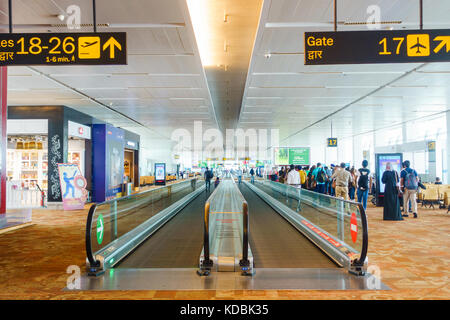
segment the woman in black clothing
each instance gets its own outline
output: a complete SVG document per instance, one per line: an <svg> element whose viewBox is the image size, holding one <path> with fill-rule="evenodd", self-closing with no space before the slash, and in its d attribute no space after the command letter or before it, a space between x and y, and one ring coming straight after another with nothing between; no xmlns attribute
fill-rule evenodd
<svg viewBox="0 0 450 320"><path fill-rule="evenodd" d="M392 169L391 163L388 162L386 165L386 170L383 174L381 182L385 184L384 199L383 198L384 205L383 216L383 220L403 220L402 215L400 210L399 193L400 191L398 187L399 180L398 173Z"/></svg>

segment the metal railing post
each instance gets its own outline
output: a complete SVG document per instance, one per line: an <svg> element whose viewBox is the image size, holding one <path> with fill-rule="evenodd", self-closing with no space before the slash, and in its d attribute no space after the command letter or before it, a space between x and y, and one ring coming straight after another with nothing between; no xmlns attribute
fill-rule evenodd
<svg viewBox="0 0 450 320"><path fill-rule="evenodd" d="M250 262L248 258L249 242L249 236L248 238L249 230L249 223L248 204L244 200L243 205L243 247L242 258L239 263L243 275L252 275L253 273L250 267Z"/></svg>
<svg viewBox="0 0 450 320"><path fill-rule="evenodd" d="M110 217L111 233L111 241L115 240L117 237L117 201L113 201L111 204L110 209Z"/></svg>
<svg viewBox="0 0 450 320"><path fill-rule="evenodd" d="M206 202L204 210L204 260L203 260L199 270L197 271L198 275L202 276L205 275L209 275L212 267L213 266L213 262L210 258L209 236L209 223L210 207L210 203Z"/></svg>

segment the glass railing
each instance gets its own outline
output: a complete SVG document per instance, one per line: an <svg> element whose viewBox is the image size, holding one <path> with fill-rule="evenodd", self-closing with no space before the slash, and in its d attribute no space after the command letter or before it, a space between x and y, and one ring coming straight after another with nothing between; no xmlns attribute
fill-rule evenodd
<svg viewBox="0 0 450 320"><path fill-rule="evenodd" d="M129 234L138 228L150 219L156 219L159 213L173 205L197 189L204 184L204 180L190 179L181 182L159 187L131 195L114 199L101 203L93 204L89 211L86 226L86 250L87 258L91 266L99 266L100 262L96 257L98 253L107 250L118 250L117 246L111 245L122 237Z"/></svg>
<svg viewBox="0 0 450 320"><path fill-rule="evenodd" d="M256 180L253 185L290 209L296 214L291 217L299 222L304 228L323 240L336 249L346 254L353 265L363 266L366 260L368 244L368 233L367 218L364 209L360 203L345 200L341 198L337 198L307 190L267 180Z"/></svg>

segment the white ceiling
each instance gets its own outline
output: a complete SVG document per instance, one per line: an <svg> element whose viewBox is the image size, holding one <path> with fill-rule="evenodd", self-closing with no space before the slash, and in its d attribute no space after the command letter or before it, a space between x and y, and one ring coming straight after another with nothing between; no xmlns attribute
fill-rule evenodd
<svg viewBox="0 0 450 320"><path fill-rule="evenodd" d="M193 121L201 119L204 127L217 127L217 121L205 75L200 59L187 6L185 0L97 0L97 25L109 24L109 27L98 27L98 32L127 32L128 65L119 66L56 66L8 67L8 105L65 105L121 127L134 128L142 132L142 126L149 129L143 132L150 136L169 138L173 129L185 127L192 127ZM92 24L92 1L38 0L14 0L13 5L13 22L15 32L69 32L66 26L60 26L61 21L57 19L57 15L64 12L69 5L76 4L81 7L81 24ZM0 23L7 24L8 18L7 0L1 0ZM74 32L92 31L92 27L87 26Z"/></svg>
<svg viewBox="0 0 450 320"><path fill-rule="evenodd" d="M211 10L221 11L210 15L222 23L214 26L216 32L214 42L219 67L207 69L208 79L202 66L186 0L97 0L97 24L109 24L109 27L98 27L98 31L127 31L128 66L64 66L8 67L8 105L65 105L121 127L126 127L150 138L169 138L175 128L191 129L195 120L202 120L204 128L233 127L236 119L241 128L280 128L281 144L304 145L324 143L333 121L333 135L339 138L346 138L448 110L450 98L450 63L303 66L303 35L305 31L333 31L333 0L264 0L261 10L257 0L240 5L222 0L211 0ZM81 7L83 31L92 31L92 0L14 0L13 5L13 20L15 32L69 32L56 17L74 2ZM348 25L366 21L368 5L380 5L383 21L399 21L394 24L383 24L382 28L405 29L418 29L419 17L418 1L406 0L338 0L338 30L366 30L365 25ZM424 0L424 28L450 28L450 0ZM7 33L8 12L6 0L0 0L0 22ZM233 107L237 102L240 114L227 110L229 100ZM222 22L227 11L230 15L227 24ZM258 27L252 19L260 14ZM249 63L250 49L249 44L254 44ZM227 73L222 73L226 66L230 66ZM245 79L245 67L249 65L248 72Z"/></svg>
<svg viewBox="0 0 450 320"><path fill-rule="evenodd" d="M418 64L385 64L305 66L303 39L305 31L332 31L334 13L333 0L265 0L251 60L238 126L245 128L279 128L281 144L298 145L325 144L326 138L330 137L331 121L333 126L333 136L344 138L390 126L449 109L450 95L450 63ZM356 22L365 22L368 16L366 12L369 5L380 5L382 21L397 21L402 23L381 25L385 29L419 29L419 1L403 0L338 0L338 31L367 30L365 25L347 25ZM450 28L450 0L424 0L424 28Z"/></svg>

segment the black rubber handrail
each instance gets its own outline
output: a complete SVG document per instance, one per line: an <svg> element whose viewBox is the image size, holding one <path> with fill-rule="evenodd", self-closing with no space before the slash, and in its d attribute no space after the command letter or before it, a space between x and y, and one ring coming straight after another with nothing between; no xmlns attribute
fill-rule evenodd
<svg viewBox="0 0 450 320"><path fill-rule="evenodd" d="M367 256L368 250L368 222L366 213L364 208L361 203L357 203L360 213L363 232L362 247L359 259L354 262L354 265L359 266L363 266Z"/></svg>
<svg viewBox="0 0 450 320"><path fill-rule="evenodd" d="M94 204L90 207L87 219L86 228L85 240L86 252L87 257L91 267L99 267L100 265L100 261L96 260L94 256L92 251L91 240L91 235L92 223L93 217L97 207L97 204Z"/></svg>

